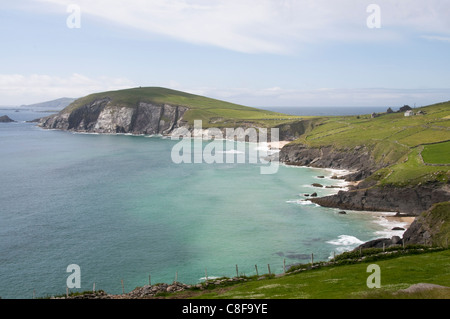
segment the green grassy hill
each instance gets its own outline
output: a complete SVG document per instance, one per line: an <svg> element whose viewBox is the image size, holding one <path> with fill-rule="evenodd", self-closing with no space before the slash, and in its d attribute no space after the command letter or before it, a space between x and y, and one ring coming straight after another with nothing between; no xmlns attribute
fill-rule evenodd
<svg viewBox="0 0 450 319"><path fill-rule="evenodd" d="M358 146L366 146L371 152L376 162L385 167L372 176L381 185L392 185L403 186L409 184L416 184L434 181L445 182L449 181L450 161L450 101L420 108L414 109L415 114L421 111L425 114L407 117L402 113L379 114L373 118L369 115L356 116L323 117L312 119L314 126L293 143L300 143L312 147L332 146L337 149L353 149Z"/></svg>
<svg viewBox="0 0 450 319"><path fill-rule="evenodd" d="M203 127L218 127L233 124L237 121L254 123L258 125L267 127L274 126L287 121L297 120L301 118L284 114L231 103L206 97L160 87L141 87L136 88L97 93L86 96L75 101L62 111L65 112L70 112L97 99L110 98L112 104L133 108L138 106L141 102L159 105L169 104L179 106L184 106L190 108L183 117L189 124L193 124L194 120L203 120Z"/></svg>

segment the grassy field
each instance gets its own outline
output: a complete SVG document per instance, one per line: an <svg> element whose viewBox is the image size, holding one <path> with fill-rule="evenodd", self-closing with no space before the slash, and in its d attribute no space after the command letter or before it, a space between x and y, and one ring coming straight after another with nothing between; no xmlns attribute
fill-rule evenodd
<svg viewBox="0 0 450 319"><path fill-rule="evenodd" d="M411 117L405 117L403 113L382 114L372 119L369 115L357 116L322 117L316 119L316 126L312 131L308 132L297 141L313 147L318 146L333 145L339 148L349 148L364 144L369 145L375 145L381 143L393 143L397 147L411 148L419 145L450 140L449 119L446 117L450 115L450 102L443 103L418 109L425 111L426 115L419 115Z"/></svg>
<svg viewBox="0 0 450 319"><path fill-rule="evenodd" d="M301 136L293 143L301 143L313 147L333 146L337 149L352 149L358 146L365 146L370 149L376 161L386 167L375 174L372 178L376 178L379 184L384 185L392 184L400 186L434 181L447 182L450 177L450 119L450 101L425 107L414 109L415 112L424 111L425 115L417 115L410 117L405 117L403 113L381 114L373 119L370 115L354 116L323 117L314 119L314 127ZM431 166L425 164L442 164L439 166Z"/></svg>
<svg viewBox="0 0 450 319"><path fill-rule="evenodd" d="M179 91L157 87L143 87L141 88L136 88L98 93L92 94L77 100L67 107L63 112L70 112L97 99L110 98L115 105L129 107L136 107L142 102L158 105L168 104L188 107L190 110L185 113L184 118L188 123L193 124L194 120L203 120L203 127L220 127L224 125L231 125L237 122L251 122L260 126L269 127L290 121L301 119L300 117L283 114L236 104Z"/></svg>
<svg viewBox="0 0 450 319"><path fill-rule="evenodd" d="M425 145L423 150L421 154L423 159L425 163L432 164L449 164L450 166L450 141L446 141L448 142L444 142L436 144L429 145Z"/></svg>
<svg viewBox="0 0 450 319"><path fill-rule="evenodd" d="M449 289L442 290L438 289L431 292L419 292L414 294L406 293L398 293L398 290L405 289L414 284L427 283L450 287L450 250L426 253L415 255L409 255L392 259L338 266L330 266L287 275L276 278L249 281L224 288L216 288L210 291L194 294L190 298L205 299L350 299L385 298L389 299L398 298L443 298L450 299L450 293ZM380 288L368 288L367 281L371 273L367 271L369 264L377 264L380 268Z"/></svg>

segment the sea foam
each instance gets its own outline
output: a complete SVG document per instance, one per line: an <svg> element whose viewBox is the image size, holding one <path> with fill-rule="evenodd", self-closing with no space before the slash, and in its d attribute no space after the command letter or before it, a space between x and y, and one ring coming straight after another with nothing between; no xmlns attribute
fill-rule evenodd
<svg viewBox="0 0 450 319"><path fill-rule="evenodd" d="M336 249L337 252L340 253L351 250L364 243L364 242L353 236L347 235L341 235L337 237L339 238L332 240L326 242L328 243L337 246Z"/></svg>

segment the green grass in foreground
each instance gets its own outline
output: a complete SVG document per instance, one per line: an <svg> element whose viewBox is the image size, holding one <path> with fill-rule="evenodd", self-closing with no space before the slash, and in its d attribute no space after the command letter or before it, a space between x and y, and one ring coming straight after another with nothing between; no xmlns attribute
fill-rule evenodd
<svg viewBox="0 0 450 319"><path fill-rule="evenodd" d="M449 289L430 292L421 292L414 294L397 294L398 290L405 289L414 284L421 283L427 283L450 287L450 250L426 253L415 255L409 255L392 259L338 266L330 266L288 275L277 278L251 281L227 288L222 290L216 289L193 298L206 299L353 299L376 298L443 298L450 299ZM367 279L372 274L367 272L367 266L373 263L380 267L381 288L368 289L367 284Z"/></svg>

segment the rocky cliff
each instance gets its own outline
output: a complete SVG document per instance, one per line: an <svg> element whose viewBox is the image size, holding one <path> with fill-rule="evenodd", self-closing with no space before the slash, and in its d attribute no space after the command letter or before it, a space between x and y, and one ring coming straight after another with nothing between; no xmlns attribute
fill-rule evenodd
<svg viewBox="0 0 450 319"><path fill-rule="evenodd" d="M10 118L6 115L2 116L0 118L0 123L5 123L16 122Z"/></svg>
<svg viewBox="0 0 450 319"><path fill-rule="evenodd" d="M280 152L280 161L290 165L306 166L349 170L353 172L344 178L348 181L360 181L360 183L349 191L340 191L335 195L319 198L314 198L310 201L325 207L331 207L350 210L398 212L417 216L436 203L450 200L450 186L436 183L406 187L384 186L376 186L376 181L365 180L375 172L389 163L377 163L373 157L370 150L364 146L358 146L354 148L340 150L329 146L318 148L309 147L302 144L291 143L285 146Z"/></svg>
<svg viewBox="0 0 450 319"><path fill-rule="evenodd" d="M72 111L68 111L64 110L57 114L41 119L38 125L44 128L76 131L81 132L104 133L120 133L143 134L149 135L156 134L168 134L184 124L183 119L183 115L189 109L186 107L166 104L162 105L158 105L140 102L134 107L124 106L112 103L110 98L102 98L94 101Z"/></svg>
<svg viewBox="0 0 450 319"><path fill-rule="evenodd" d="M407 187L402 187L386 186L384 187L376 186L364 189L355 189L348 191L339 191L338 194L320 198L314 198L310 201L325 207L334 207L342 209L370 211L375 211L396 212L409 215L418 216L424 211L430 208L433 204L450 200L450 185L430 184L428 185L423 185Z"/></svg>
<svg viewBox="0 0 450 319"><path fill-rule="evenodd" d="M352 149L339 150L330 146L318 148L309 147L296 143L292 143L285 146L280 153L280 161L290 165L307 166L325 168L343 169L354 171L349 175L345 176L346 181L360 181L357 185L352 187L347 191L340 191L334 195L318 198L312 198L308 200L325 207L330 207L349 210L395 212L412 216L419 216L404 234L403 238L398 237L377 239L363 244L361 248L379 247L403 244L446 245L448 240L449 226L448 219L450 215L450 184L432 183L406 186L404 187L376 185L376 179L366 179L382 167L388 166L388 163L377 163L371 154L370 150L363 146L358 146ZM434 214L431 219L431 212L436 212L438 207L440 215ZM446 243L442 238L442 232L446 237ZM446 226L447 230L443 230Z"/></svg>
<svg viewBox="0 0 450 319"><path fill-rule="evenodd" d="M356 181L361 180L369 176L381 167L375 161L372 157L369 150L363 146L358 146L352 149L347 149L339 150L329 146L318 148L314 148L301 144L292 143L287 145L281 150L279 155L280 161L288 165L307 166L322 168L344 169L354 171L354 172L346 176L346 179L350 181Z"/></svg>

